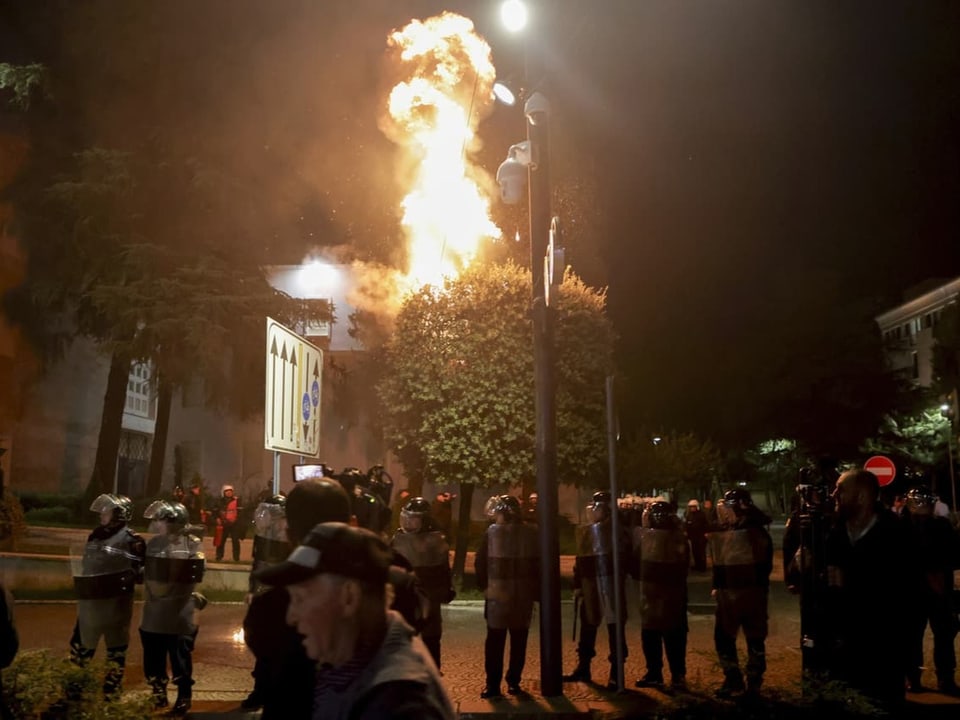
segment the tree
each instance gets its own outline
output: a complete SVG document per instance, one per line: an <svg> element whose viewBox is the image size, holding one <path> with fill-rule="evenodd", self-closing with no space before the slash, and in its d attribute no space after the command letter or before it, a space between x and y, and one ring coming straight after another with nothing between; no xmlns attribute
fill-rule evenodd
<svg viewBox="0 0 960 720"><path fill-rule="evenodd" d="M670 489L679 495L699 495L707 489L715 478L721 462L719 449L711 441L701 439L690 433L656 433L642 427L630 436L622 451L620 462L624 479L621 484L624 489L646 494L654 490Z"/></svg>
<svg viewBox="0 0 960 720"><path fill-rule="evenodd" d="M462 567L473 486L514 486L534 477L534 395L529 273L514 264L472 267L456 279L448 279L442 288L424 287L405 301L385 350L385 370L378 391L382 405L385 437L413 482L458 483L461 488L461 519L454 570ZM557 294L555 339L558 478L577 485L598 482L605 474L604 380L610 370L614 333L604 311L605 294L588 288L568 270Z"/></svg>

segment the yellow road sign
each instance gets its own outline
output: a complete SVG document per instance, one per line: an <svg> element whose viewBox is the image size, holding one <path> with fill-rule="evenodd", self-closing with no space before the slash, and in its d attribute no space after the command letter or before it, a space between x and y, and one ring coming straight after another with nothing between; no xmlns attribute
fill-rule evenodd
<svg viewBox="0 0 960 720"><path fill-rule="evenodd" d="M315 457L319 454L320 426L320 397L322 382L323 354L321 350L279 323L268 317L266 321L266 373L264 431L266 449L300 455Z"/></svg>

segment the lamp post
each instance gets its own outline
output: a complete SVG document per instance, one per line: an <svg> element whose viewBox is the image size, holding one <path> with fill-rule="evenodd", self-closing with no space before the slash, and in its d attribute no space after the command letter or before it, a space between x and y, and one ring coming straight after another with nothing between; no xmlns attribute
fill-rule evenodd
<svg viewBox="0 0 960 720"><path fill-rule="evenodd" d="M558 489L556 479L556 441L553 354L554 311L549 304L548 288L554 277L547 277L547 268L552 266L551 214L549 174L550 165L549 104L543 93L535 91L526 98L524 106L527 134L526 159L529 213L530 253L532 276L532 311L535 396L535 458L538 508L540 567L540 645L541 691L546 697L562 695L562 651L560 605L559 544L557 527L558 507ZM520 31L526 23L526 9L520 0L507 0L501 7L502 18L509 30ZM505 165L511 162L516 173L515 145ZM504 198L508 200L508 188L501 182ZM516 186L509 189L516 201Z"/></svg>

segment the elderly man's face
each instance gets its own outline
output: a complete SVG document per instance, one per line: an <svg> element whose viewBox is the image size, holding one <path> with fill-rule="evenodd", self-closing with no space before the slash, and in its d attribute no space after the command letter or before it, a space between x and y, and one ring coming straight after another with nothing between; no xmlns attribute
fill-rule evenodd
<svg viewBox="0 0 960 720"><path fill-rule="evenodd" d="M321 663L339 664L342 647L342 622L344 618L341 594L344 578L330 574L321 574L301 583L289 586L290 602L287 612L287 623L295 627L303 637L302 641L307 655L312 659Z"/></svg>
<svg viewBox="0 0 960 720"><path fill-rule="evenodd" d="M834 493L834 497L838 514L844 517L851 517L855 512L861 501L860 492L849 476L843 475L838 479Z"/></svg>

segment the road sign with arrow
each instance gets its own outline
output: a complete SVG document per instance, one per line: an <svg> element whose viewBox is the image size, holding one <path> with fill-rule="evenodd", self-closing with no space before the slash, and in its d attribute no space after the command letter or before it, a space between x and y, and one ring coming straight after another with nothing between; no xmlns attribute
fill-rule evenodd
<svg viewBox="0 0 960 720"><path fill-rule="evenodd" d="M321 350L279 323L268 317L266 321L266 375L264 423L265 449L312 457L319 455L320 424L320 392L322 384L323 354Z"/></svg>

